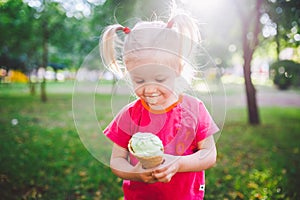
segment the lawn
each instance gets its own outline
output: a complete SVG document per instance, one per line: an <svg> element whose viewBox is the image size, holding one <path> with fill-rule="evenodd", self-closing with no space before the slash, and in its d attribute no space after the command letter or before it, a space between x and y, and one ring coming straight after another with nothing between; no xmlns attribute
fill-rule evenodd
<svg viewBox="0 0 300 200"><path fill-rule="evenodd" d="M122 199L121 180L112 174L109 168L93 156L84 146L77 132L73 119L72 94L63 92L55 93L55 90L61 88L58 84L49 85L48 102L44 103L40 102L39 96L30 96L27 91L27 87L23 85L12 85L6 86L0 85L0 164L0 199L100 199L115 200ZM299 199L300 171L299 173L300 159L299 153L300 108L263 107L259 109L263 125L251 127L246 124L246 112L244 108L232 108L227 111L226 122L217 143L218 151L218 161L215 167L207 171L206 199ZM105 109L98 109L97 118L102 125L106 125L113 115L109 114L110 97L106 95L100 95L95 96Z"/></svg>

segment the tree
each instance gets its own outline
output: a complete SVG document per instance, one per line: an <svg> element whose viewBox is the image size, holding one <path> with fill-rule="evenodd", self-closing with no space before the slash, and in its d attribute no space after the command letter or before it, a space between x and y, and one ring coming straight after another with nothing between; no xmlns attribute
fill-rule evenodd
<svg viewBox="0 0 300 200"><path fill-rule="evenodd" d="M260 123L259 115L256 97L256 90L253 84L251 77L251 63L253 56L255 50L259 43L259 34L261 30L260 18L262 14L262 10L263 0L256 0L254 6L249 6L245 11L245 7L241 5L241 1L234 0L234 4L235 4L241 20L242 34L242 40L243 58L244 62L243 66L245 83L246 95L247 100L248 116L249 123L252 125L256 125Z"/></svg>
<svg viewBox="0 0 300 200"><path fill-rule="evenodd" d="M78 26L79 20L83 20L84 18L77 14L77 18L71 16L67 18L66 13L70 11L74 12L77 10L64 10L62 4L69 3L73 3L70 1L58 1L46 0L41 2L28 0L24 2L20 0L9 0L0 3L1 14L0 19L1 33L0 31L1 58L5 54L11 57L20 57L24 58L26 68L21 70L25 72L30 72L32 68L38 66L46 69L49 60L54 60L59 62L77 65L83 60L83 56L92 49L86 47L91 46L90 38L84 36L83 33L86 35L90 33L90 29L85 29L84 22L82 26ZM46 90L46 79L44 77L41 83L41 99L44 103L47 99ZM35 86L35 84L30 84L31 86ZM34 91L34 87L32 87L32 91ZM79 38L83 40L78 40Z"/></svg>
<svg viewBox="0 0 300 200"><path fill-rule="evenodd" d="M225 67L233 65L232 60L233 53L240 55L243 61L243 67L247 102L248 118L249 123L255 125L260 123L256 97L256 91L251 79L251 63L255 49L258 45L261 28L260 20L263 10L262 11L263 0L244 1L236 0L227 1L213 0L210 2L207 1L201 2L194 0L193 4L187 5L198 17L203 23L204 40L207 45L208 51L212 52L212 56L215 60L219 60L220 66Z"/></svg>
<svg viewBox="0 0 300 200"><path fill-rule="evenodd" d="M292 47L294 48L300 46L300 33L299 29L300 23L299 19L300 17L300 1L294 0L289 1L281 0L275 1L269 1L267 4L268 6L266 11L269 17L271 22L273 22L276 29L275 37L270 37L272 41L273 38L277 45L276 52L277 50L277 60L279 60L279 54L284 48L288 47Z"/></svg>
<svg viewBox="0 0 300 200"><path fill-rule="evenodd" d="M35 24L32 19L34 18L33 15L34 13L32 9L31 9L20 0L9 0L4 2L0 3L0 13L1 11L0 20L0 52L2 57L6 57L9 59L17 60L21 60L26 63L32 52L36 51L34 41L32 41L33 27ZM20 68L18 69L26 73L28 69L24 68ZM11 67L10 65L6 67Z"/></svg>

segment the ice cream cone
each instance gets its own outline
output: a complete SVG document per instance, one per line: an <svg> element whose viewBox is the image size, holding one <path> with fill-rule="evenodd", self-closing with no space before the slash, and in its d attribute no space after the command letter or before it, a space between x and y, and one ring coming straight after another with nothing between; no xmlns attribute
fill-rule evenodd
<svg viewBox="0 0 300 200"><path fill-rule="evenodd" d="M141 134L133 139L138 140L145 142L146 141L150 143L152 143L154 139L155 141L156 140L153 145L154 154L149 154L149 148L147 152L146 152L140 153L142 152L136 152L132 146L132 139L130 140L128 144L128 148L129 152L139 160L142 165L143 168L147 169L156 167L163 163L163 146L161 142L158 137L152 134L150 136L147 132L144 136L143 132L141 136ZM152 138L152 142L150 138L148 137L143 137L145 136L149 136ZM158 143L156 142L159 141Z"/></svg>
<svg viewBox="0 0 300 200"><path fill-rule="evenodd" d="M140 162L141 163L143 168L146 169L148 169L156 167L163 163L163 156L159 156L145 157L138 157L137 155L137 158Z"/></svg>
<svg viewBox="0 0 300 200"><path fill-rule="evenodd" d="M142 165L142 166L144 169L148 169L156 167L163 163L163 157L162 155L158 156L139 156L135 154L129 144L128 147L128 148L131 153L137 158Z"/></svg>

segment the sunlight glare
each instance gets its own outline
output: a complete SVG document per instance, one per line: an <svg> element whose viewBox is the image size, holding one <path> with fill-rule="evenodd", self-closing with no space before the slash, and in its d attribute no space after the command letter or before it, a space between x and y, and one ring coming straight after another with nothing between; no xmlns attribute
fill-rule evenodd
<svg viewBox="0 0 300 200"><path fill-rule="evenodd" d="M30 7L35 8L39 8L42 4L40 0L23 0L23 2L28 4Z"/></svg>
<svg viewBox="0 0 300 200"><path fill-rule="evenodd" d="M218 9L222 8L224 5L224 0L208 0L210 1L204 0L181 0L181 2L184 6L189 8L190 9L194 11L199 11L203 13L216 13Z"/></svg>

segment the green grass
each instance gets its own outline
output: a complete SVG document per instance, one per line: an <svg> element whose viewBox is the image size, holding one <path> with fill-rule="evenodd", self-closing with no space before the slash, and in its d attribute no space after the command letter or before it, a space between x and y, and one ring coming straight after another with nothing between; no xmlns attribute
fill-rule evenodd
<svg viewBox="0 0 300 200"><path fill-rule="evenodd" d="M244 116L246 116L245 110L237 109L230 110L227 115L227 120L221 136L217 143L218 151L218 161L215 167L207 171L207 177L208 185L206 199L299 199L299 194L300 174L298 170L300 165L299 150L300 108L261 108L262 125L258 126L248 126L245 122Z"/></svg>
<svg viewBox="0 0 300 200"><path fill-rule="evenodd" d="M79 138L74 125L72 113L72 94L63 95L49 94L47 103L41 103L38 96L33 97L21 92L16 94L0 94L0 114L0 139L1 143L0 148L0 199L110 199L117 199L122 196L121 187L121 181L111 173L109 168L97 161L84 147ZM18 123L14 125L16 119Z"/></svg>
<svg viewBox="0 0 300 200"><path fill-rule="evenodd" d="M52 91L48 96L48 102L44 103L40 102L39 96L28 96L27 86L21 85L0 86L0 169L0 199L99 199L116 200L122 198L121 180L112 174L109 168L93 157L81 142L74 124L72 109L72 93L56 94ZM226 122L221 135L217 142L218 152L218 158L217 165L206 172L206 200L227 199L299 199L300 195L298 188L300 184L300 175L299 168L300 164L299 133L300 108L274 108L260 108L260 114L262 121L262 125L253 127L246 124L246 109L232 109L227 112ZM109 113L110 97L106 95L96 95L96 102L102 104L102 109L97 110L97 119L105 126L113 116ZM50 84L48 89L59 88L58 84Z"/></svg>

